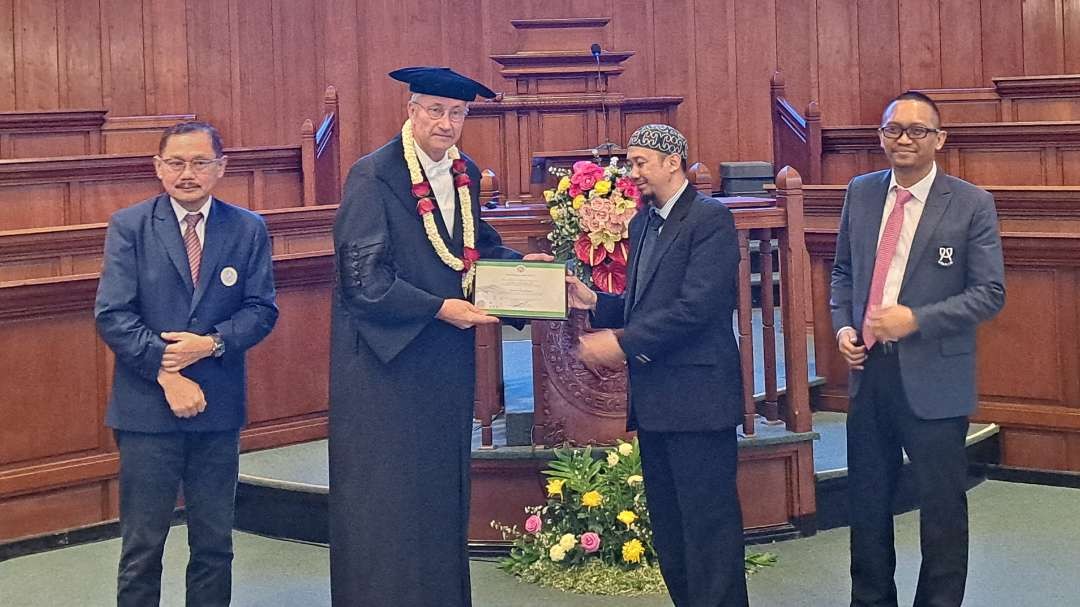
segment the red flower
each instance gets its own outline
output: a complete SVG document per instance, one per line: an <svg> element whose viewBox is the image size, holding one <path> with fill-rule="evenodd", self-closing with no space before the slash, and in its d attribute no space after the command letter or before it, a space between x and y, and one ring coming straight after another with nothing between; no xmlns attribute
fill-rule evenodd
<svg viewBox="0 0 1080 607"><path fill-rule="evenodd" d="M608 262L593 267L592 272L592 279L596 287L600 290L607 293L618 294L622 293L626 287L626 265L610 259Z"/></svg>
<svg viewBox="0 0 1080 607"><path fill-rule="evenodd" d="M580 260L591 266L596 266L605 260L608 255L606 249L602 246L594 246L589 238L587 234L582 234L575 243L574 248L575 254Z"/></svg>
<svg viewBox="0 0 1080 607"><path fill-rule="evenodd" d="M469 176L465 173L459 173L454 176L454 183L455 187L464 187L470 185L470 180Z"/></svg>
<svg viewBox="0 0 1080 607"><path fill-rule="evenodd" d="M616 262L626 265L628 263L629 249L627 239L623 239L615 243L613 251L609 254L609 258Z"/></svg>
<svg viewBox="0 0 1080 607"><path fill-rule="evenodd" d="M421 216L432 212L435 208L435 203L429 198L425 197L418 200L417 205L417 211Z"/></svg>
<svg viewBox="0 0 1080 607"><path fill-rule="evenodd" d="M568 192L571 199L575 198L583 192L578 185L572 184L569 189Z"/></svg>
<svg viewBox="0 0 1080 607"><path fill-rule="evenodd" d="M479 252L473 248L465 247L463 250L462 261L464 266L463 271L468 271L475 261L477 261L480 257Z"/></svg>
<svg viewBox="0 0 1080 607"><path fill-rule="evenodd" d="M423 181L412 185L411 191L414 196L418 198L423 198L431 195L432 191L431 187L427 181Z"/></svg>
<svg viewBox="0 0 1080 607"><path fill-rule="evenodd" d="M451 168L454 173L459 174L465 174L467 169L466 164L464 160L459 158L460 159L453 160Z"/></svg>

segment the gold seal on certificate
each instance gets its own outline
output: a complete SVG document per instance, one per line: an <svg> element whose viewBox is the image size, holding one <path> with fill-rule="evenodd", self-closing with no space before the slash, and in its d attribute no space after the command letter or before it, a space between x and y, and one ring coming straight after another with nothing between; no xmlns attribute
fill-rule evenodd
<svg viewBox="0 0 1080 607"><path fill-rule="evenodd" d="M481 259L475 262L476 269L474 291L474 304L488 313L499 317L546 319L566 319L568 310L565 279L566 273L565 264L559 263L534 261Z"/></svg>

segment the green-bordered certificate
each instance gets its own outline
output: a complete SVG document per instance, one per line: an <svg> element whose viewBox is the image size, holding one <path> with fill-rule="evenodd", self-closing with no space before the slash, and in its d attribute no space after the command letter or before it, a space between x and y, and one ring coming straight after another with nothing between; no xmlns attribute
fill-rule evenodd
<svg viewBox="0 0 1080 607"><path fill-rule="evenodd" d="M500 317L543 319L566 319L568 310L565 278L566 270L564 263L512 260L493 260L483 259L476 262L474 293L474 304L488 313Z"/></svg>

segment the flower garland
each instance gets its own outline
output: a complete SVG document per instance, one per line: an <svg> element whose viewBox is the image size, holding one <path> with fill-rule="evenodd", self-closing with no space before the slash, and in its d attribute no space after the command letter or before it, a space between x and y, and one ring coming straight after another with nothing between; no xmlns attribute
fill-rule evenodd
<svg viewBox="0 0 1080 607"><path fill-rule="evenodd" d="M475 247L475 227L473 221L471 199L469 188L470 182L465 162L461 158L456 145L452 147L446 152L452 161L453 182L457 189L460 204L464 247L462 258L458 258L452 254L438 232L433 212L437 205L433 199L433 191L430 184L424 177L418 157L412 131L411 120L406 120L401 131L404 150L404 157L409 170L412 187L412 194L417 197L417 212L422 218L427 237L438 256L448 267L462 273L461 281L463 292L466 296L470 293L475 273L474 262L480 257Z"/></svg>

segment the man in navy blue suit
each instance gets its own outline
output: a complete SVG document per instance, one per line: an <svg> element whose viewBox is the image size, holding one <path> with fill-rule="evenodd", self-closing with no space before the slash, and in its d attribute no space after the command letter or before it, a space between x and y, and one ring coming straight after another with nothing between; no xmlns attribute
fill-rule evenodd
<svg viewBox="0 0 1080 607"><path fill-rule="evenodd" d="M268 335L277 320L269 236L260 216L213 198L211 192L226 168L219 132L208 123L190 122L172 126L162 136L154 168L166 192L113 214L107 231L104 262L94 308L98 331L115 355L116 364L106 424L113 429L120 456L119 491L122 544L117 590L118 606L158 605L160 596L161 559L178 493L182 485L187 517L190 556L186 576L188 605L213 606L231 603L232 528L238 464L239 429L245 422L245 352Z"/></svg>
<svg viewBox="0 0 1080 607"><path fill-rule="evenodd" d="M849 184L842 213L832 277L831 310L840 353L850 368L850 411L847 424L851 531L851 606L897 606L892 503L904 451L909 458L920 501L921 565L914 606L960 606L965 592L968 554L967 469L965 446L968 417L977 406L975 345L977 326L999 313L1005 302L1003 254L993 195L939 169L934 158L947 139L936 104L922 93L907 92L888 103L879 129L880 144L892 168L855 177Z"/></svg>

